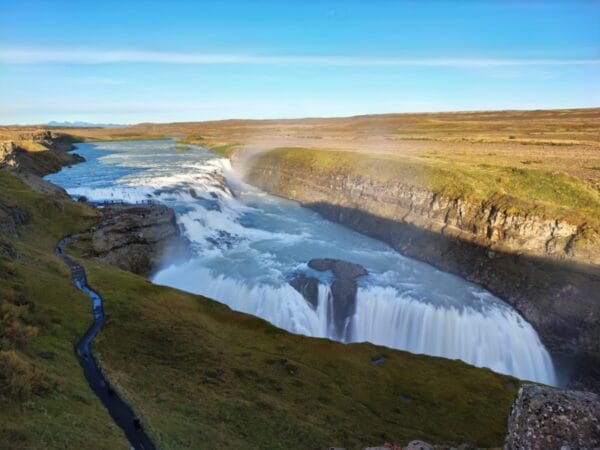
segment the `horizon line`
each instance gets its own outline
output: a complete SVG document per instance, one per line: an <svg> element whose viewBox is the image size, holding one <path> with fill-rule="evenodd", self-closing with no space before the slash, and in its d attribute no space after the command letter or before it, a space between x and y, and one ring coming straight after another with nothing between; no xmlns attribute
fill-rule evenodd
<svg viewBox="0 0 600 450"><path fill-rule="evenodd" d="M591 110L600 109L600 105L596 106L551 107L545 108L517 108L483 109L464 109L429 111L395 112L365 113L335 116L303 116L271 118L262 118L236 117L216 119L200 120L165 121L166 122L152 121L146 121L130 123L115 123L111 124L121 128L143 125L163 125L193 123L226 122L227 121L287 121L344 119L368 116L401 115L453 114L464 114L498 112L531 112ZM92 121L82 120L63 121L54 119L47 122L37 123L0 123L0 127L41 127L45 126L57 128L86 128L86 126L50 125L49 122L90 122L90 127L107 128L115 128L108 126L102 126L102 123L96 123Z"/></svg>

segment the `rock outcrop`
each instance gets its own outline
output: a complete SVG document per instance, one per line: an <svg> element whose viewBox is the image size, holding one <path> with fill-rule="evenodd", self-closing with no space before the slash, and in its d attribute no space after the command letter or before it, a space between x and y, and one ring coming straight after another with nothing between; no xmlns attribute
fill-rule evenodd
<svg viewBox="0 0 600 450"><path fill-rule="evenodd" d="M86 233L79 235L79 241L76 245L84 252L85 256L92 257L125 270L147 276L162 262L171 261L188 256L189 248L185 239L181 236L179 228L175 220L175 214L173 210L163 205L155 204L132 205L122 204L114 204L99 209L102 215L99 223Z"/></svg>
<svg viewBox="0 0 600 450"><path fill-rule="evenodd" d="M84 160L81 156L67 152L73 149L72 140L67 136L51 132L47 130L39 130L32 132L25 132L17 134L14 140L0 141L0 168L7 168L22 171L41 176L60 170L63 166L78 163Z"/></svg>
<svg viewBox="0 0 600 450"><path fill-rule="evenodd" d="M300 274L295 276L289 281L290 285L300 293L315 310L318 306L318 290L319 282L316 278L307 276L304 274Z"/></svg>
<svg viewBox="0 0 600 450"><path fill-rule="evenodd" d="M17 163L16 160L16 156L17 148L16 144L12 141L2 141L0 144L0 168L5 167L15 167Z"/></svg>
<svg viewBox="0 0 600 450"><path fill-rule="evenodd" d="M331 287L332 305L331 317L333 318L333 331L336 339L344 341L351 335L351 319L354 315L356 310L356 296L357 288L356 279L361 276L366 275L367 271L360 265L336 259L324 258L326 259L313 259L308 262L308 266L312 269L320 272L331 271L334 277ZM319 281L315 278L300 274L291 280L290 284L303 295L306 300L316 309L318 305L318 287Z"/></svg>
<svg viewBox="0 0 600 450"><path fill-rule="evenodd" d="M479 203L445 197L430 191L398 182L380 182L368 176L350 175L343 170L327 171L310 167L304 170L287 165L285 158L261 156L254 159L246 177L249 182L273 194L296 200L327 218L345 225L359 232L386 242L400 252L482 285L512 305L535 327L544 343L554 355L576 367L572 381L574 386L600 390L600 376L594 368L600 360L600 308L596 300L600 287L600 240L594 231L562 221L515 213L494 203L494 199Z"/></svg>
<svg viewBox="0 0 600 450"><path fill-rule="evenodd" d="M600 448L600 396L589 392L568 391L537 385L524 385L520 389L516 400L512 408L508 423L508 433L504 449L509 450L527 449L534 450L540 450L595 449Z"/></svg>

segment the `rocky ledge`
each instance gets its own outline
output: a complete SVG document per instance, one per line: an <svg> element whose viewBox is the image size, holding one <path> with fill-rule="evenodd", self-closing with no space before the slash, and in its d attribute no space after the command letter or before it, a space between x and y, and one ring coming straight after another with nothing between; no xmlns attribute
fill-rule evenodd
<svg viewBox="0 0 600 450"><path fill-rule="evenodd" d="M589 392L568 391L537 385L525 385L520 388L518 396L512 408L508 424L508 433L505 445L505 450L529 449L534 450L546 450L595 449L600 448L600 396Z"/></svg>
<svg viewBox="0 0 600 450"><path fill-rule="evenodd" d="M101 215L99 223L87 232L80 235L77 245L86 257L92 257L122 269L141 275L148 276L164 261L174 261L179 258L185 258L189 251L188 243L182 236L175 219L175 214L173 210L163 205L157 204L143 204L139 205L121 204L110 204L98 209Z"/></svg>

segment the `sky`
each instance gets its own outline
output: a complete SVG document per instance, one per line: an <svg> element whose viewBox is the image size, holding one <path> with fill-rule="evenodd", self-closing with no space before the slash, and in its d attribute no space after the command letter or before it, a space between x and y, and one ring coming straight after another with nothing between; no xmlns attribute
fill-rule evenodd
<svg viewBox="0 0 600 450"><path fill-rule="evenodd" d="M600 106L600 1L488 1L484 0L424 1L283 1L101 0L0 0L0 124L39 124L54 120L123 123L189 121L237 118L281 118L339 116L376 113L508 109L532 109Z"/></svg>

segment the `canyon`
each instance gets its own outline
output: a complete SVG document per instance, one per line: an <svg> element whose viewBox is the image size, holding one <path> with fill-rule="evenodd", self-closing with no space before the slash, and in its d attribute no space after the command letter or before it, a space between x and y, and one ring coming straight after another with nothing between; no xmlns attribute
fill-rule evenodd
<svg viewBox="0 0 600 450"><path fill-rule="evenodd" d="M567 221L511 211L511 206L500 206L491 199L479 202L461 198L451 198L429 190L405 184L400 179L379 181L379 175L359 174L344 170L343 163L333 169L325 165L306 163L307 159L295 157L297 149L261 153L249 161L246 175L249 182L271 193L295 200L326 217L372 237L383 240L402 253L416 258L485 286L515 307L535 327L543 341L558 359L574 357L573 385L597 389L600 381L597 369L600 358L600 325L597 296L600 286L600 273L598 269L600 242L597 230L571 224ZM342 160L344 155L335 155Z"/></svg>

